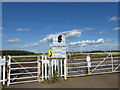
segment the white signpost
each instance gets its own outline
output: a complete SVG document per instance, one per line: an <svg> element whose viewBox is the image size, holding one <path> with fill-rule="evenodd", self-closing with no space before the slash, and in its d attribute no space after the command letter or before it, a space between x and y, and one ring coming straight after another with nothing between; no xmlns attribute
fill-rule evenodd
<svg viewBox="0 0 120 90"><path fill-rule="evenodd" d="M59 59L58 60L58 78L60 78L61 70L62 66L61 68L60 61L60 59L65 59L66 57L66 49L65 40L65 36L63 35L56 35L54 36L53 37L53 42L52 46L53 54L53 58Z"/></svg>
<svg viewBox="0 0 120 90"><path fill-rule="evenodd" d="M66 49L65 40L65 36L63 35L55 35L53 38L52 51L53 49L53 58L66 58Z"/></svg>

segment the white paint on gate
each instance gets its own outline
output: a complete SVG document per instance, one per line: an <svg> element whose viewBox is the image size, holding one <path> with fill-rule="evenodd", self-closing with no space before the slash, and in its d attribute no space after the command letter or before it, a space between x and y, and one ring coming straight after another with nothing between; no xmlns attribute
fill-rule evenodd
<svg viewBox="0 0 120 90"><path fill-rule="evenodd" d="M39 66L33 67L24 67L20 64L30 64L27 62L18 62L14 59L16 58L23 57L25 56L16 56L18 57L14 56L8 56L8 60L7 65L8 69L7 70L7 86L9 86L11 84L25 83L38 81L38 76L34 76L33 74L38 74L38 70L35 72L34 71L30 72L26 69L38 69L38 67ZM19 72L21 73L13 73L12 75L11 71L13 70L23 70L26 72L24 73ZM16 77L18 78L14 77L13 78L10 76L15 76L13 75L17 76L22 74L22 75L26 75L26 74L31 76L29 77ZM36 58L36 61L33 62L32 60L30 63L34 63L37 64L39 60L37 62L38 57L36 56L31 56ZM12 64L20 66L20 68L12 68L11 65L14 65ZM21 80L23 81L18 81L11 82L11 80L18 80L16 79ZM25 81L23 80L25 79L30 79ZM32 80L31 79L34 79L33 78L37 80ZM25 57L27 57L26 55ZM28 57L30 57L29 55Z"/></svg>
<svg viewBox="0 0 120 90"><path fill-rule="evenodd" d="M6 59L4 55L3 59L0 55L0 85L4 85L6 80L5 79L5 71Z"/></svg>
<svg viewBox="0 0 120 90"><path fill-rule="evenodd" d="M45 80L43 79L48 79L49 77L49 72L50 74L49 70L50 71L49 67L50 69L50 60L47 59L47 55L42 55L42 61L41 59L42 63L42 78L41 76L43 82ZM66 61L67 63L66 59L62 59L60 60L61 70L60 68L61 71L60 76L65 78L66 79L67 79L67 75L66 77L67 73L66 75L67 71L66 67L67 69L66 65ZM51 62L52 71L51 69L52 72L52 76L54 72L54 71L58 72L58 59L52 59L51 61L52 63ZM64 72L63 73L63 71L64 71Z"/></svg>

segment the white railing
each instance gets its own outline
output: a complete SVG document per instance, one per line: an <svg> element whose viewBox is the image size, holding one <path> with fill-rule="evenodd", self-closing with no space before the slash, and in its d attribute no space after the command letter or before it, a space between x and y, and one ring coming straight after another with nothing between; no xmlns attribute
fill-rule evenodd
<svg viewBox="0 0 120 90"><path fill-rule="evenodd" d="M4 55L3 59L1 55L0 58L0 84L3 85L4 85L6 80L5 77L5 71L6 59Z"/></svg>
<svg viewBox="0 0 120 90"><path fill-rule="evenodd" d="M54 71L55 71L56 74L58 72L58 59L51 59L51 61L49 59L47 59L47 55L42 55L42 59L41 62L42 62L42 75L41 77L43 82L45 79L49 79L50 77L49 75L50 75L50 72L53 75ZM67 62L66 59L62 59L60 60L60 77L64 77L65 79L67 79L67 67L66 67L66 62ZM51 66L50 65L51 65ZM50 70L51 69L51 70ZM51 72L50 71L51 71ZM64 72L63 72L64 71Z"/></svg>

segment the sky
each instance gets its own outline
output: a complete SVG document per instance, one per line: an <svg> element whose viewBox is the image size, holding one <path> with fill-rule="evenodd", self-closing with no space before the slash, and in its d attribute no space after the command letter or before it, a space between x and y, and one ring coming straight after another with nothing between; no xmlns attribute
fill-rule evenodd
<svg viewBox="0 0 120 90"><path fill-rule="evenodd" d="M118 48L118 32L120 29L120 27L118 27L118 22L120 19L118 16L118 3L116 2L100 2L102 3L96 2L15 2L3 2L2 5L2 27L0 27L2 31L2 49L5 50L22 50L38 52L45 52L50 49L51 40L53 35L58 34L62 34L66 36L66 44L68 48L68 51L80 51L81 49L86 51L93 50L117 50Z"/></svg>

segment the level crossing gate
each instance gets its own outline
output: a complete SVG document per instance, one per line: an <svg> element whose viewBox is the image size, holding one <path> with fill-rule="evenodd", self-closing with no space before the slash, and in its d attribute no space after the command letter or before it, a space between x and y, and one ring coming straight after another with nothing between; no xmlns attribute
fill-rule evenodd
<svg viewBox="0 0 120 90"><path fill-rule="evenodd" d="M7 71L7 81L8 79L7 84L7 86L14 84L22 83L33 82L38 81L38 56L8 56Z"/></svg>
<svg viewBox="0 0 120 90"><path fill-rule="evenodd" d="M112 57L114 56L110 53L105 55L107 56L103 58L90 58L90 56L88 55L85 56L87 57L80 59L70 59L72 60L68 61L67 66L67 77L71 77L82 76L90 75L99 74L109 73L118 72L120 71L120 63L119 59L120 57ZM90 60L87 60L88 58L89 57Z"/></svg>
<svg viewBox="0 0 120 90"><path fill-rule="evenodd" d="M53 58L55 59L48 59L47 55L40 55L36 56L14 56L0 57L0 76L1 74L0 81L3 86L7 81L7 86L15 84L23 83L34 82L39 81L40 82L50 78L50 72L51 72L53 76L54 71L57 72L58 72L58 59ZM120 70L120 65L119 56L115 57L110 53L105 55L107 56L103 58L92 58L90 54L85 57L86 58L75 59L71 59L70 61L66 58L60 60L60 67L61 65L60 72L60 77L62 77L66 79L69 77L83 76L90 75L100 74L107 73L119 72ZM51 60L51 64L50 61L50 60Z"/></svg>

